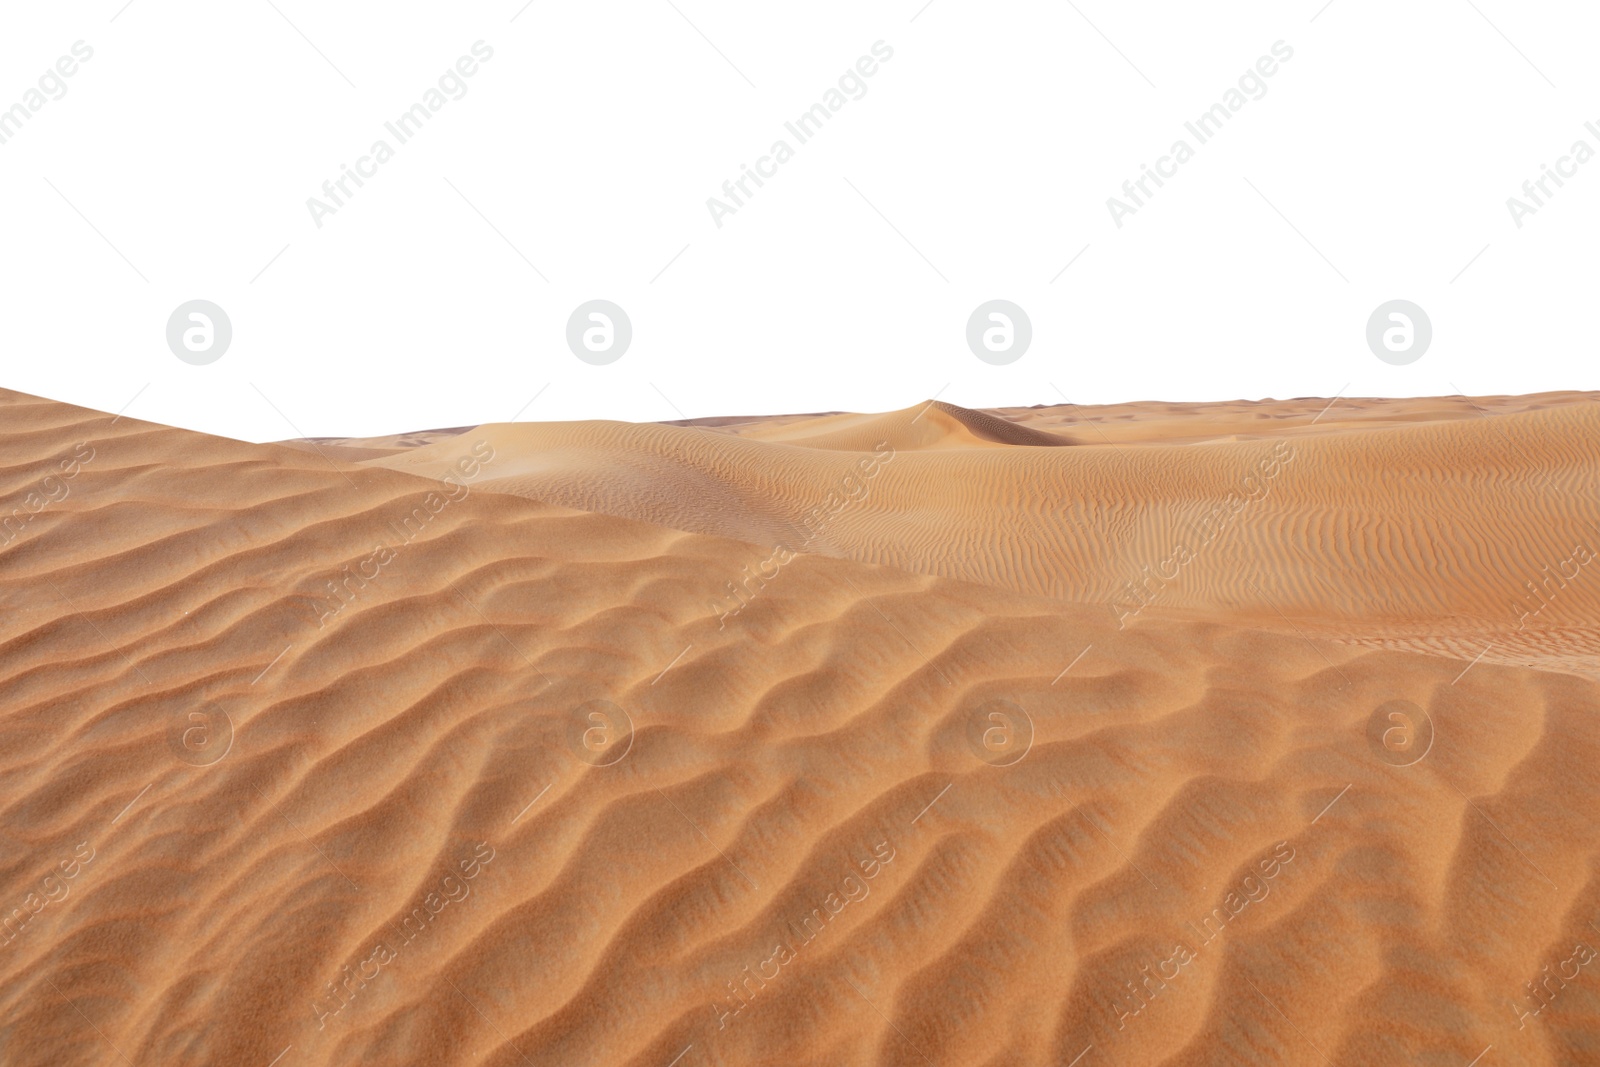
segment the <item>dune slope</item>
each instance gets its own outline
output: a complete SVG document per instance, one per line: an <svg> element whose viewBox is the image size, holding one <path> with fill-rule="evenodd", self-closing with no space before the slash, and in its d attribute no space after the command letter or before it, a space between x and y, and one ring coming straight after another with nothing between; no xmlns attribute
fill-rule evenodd
<svg viewBox="0 0 1600 1067"><path fill-rule="evenodd" d="M0 552L6 627L0 642L0 908L0 1062L7 1064L831 1065L1442 1064L1587 1063L1600 1047L1600 978L1578 948L1600 937L1600 687L1571 673L1341 643L1153 606L1123 628L1103 604L1074 602L1025 561L973 557L965 575L808 552L778 563L766 538L739 540L503 492L505 478L537 478L543 454L486 427L405 450L456 448L405 473L284 446L243 444L0 392L0 498L31 514ZM953 508L950 560L963 558L961 492L999 500L981 453L1071 456L1092 448L979 445L960 454L971 484L935 484L907 447L874 480L870 503L922 488L928 508ZM752 533L789 513L780 480L812 471L804 446L750 441L771 469L705 487L699 506ZM614 434L618 477L591 487L595 497L651 499L647 457L665 455L657 440L602 427L576 434L575 454ZM1510 499L1522 468L1443 455L1410 457ZM1084 469L1088 513L1115 514L1111 488L1132 461L1103 453ZM1211 488L1201 462L1149 477L1168 508ZM1336 457L1302 456L1300 500L1347 491ZM1287 576L1301 512L1277 519ZM1561 441L1543 446L1557 478L1577 477ZM451 487L440 457L479 461ZM1407 593L1428 605L1476 593Z"/></svg>

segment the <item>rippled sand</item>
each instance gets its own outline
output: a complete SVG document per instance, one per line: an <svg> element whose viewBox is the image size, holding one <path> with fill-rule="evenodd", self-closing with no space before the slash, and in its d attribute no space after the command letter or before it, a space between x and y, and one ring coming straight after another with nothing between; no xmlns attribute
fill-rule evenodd
<svg viewBox="0 0 1600 1067"><path fill-rule="evenodd" d="M1600 1060L1600 557L1600 414L1592 396L969 410L937 402L886 414L714 420L715 425L520 424L276 445L244 444L0 391L0 917L0 1064L848 1065L1581 1064Z"/></svg>

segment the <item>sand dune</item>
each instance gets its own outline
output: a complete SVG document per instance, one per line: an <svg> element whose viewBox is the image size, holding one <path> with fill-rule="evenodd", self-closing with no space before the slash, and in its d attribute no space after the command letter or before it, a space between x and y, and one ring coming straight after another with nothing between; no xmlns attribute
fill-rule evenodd
<svg viewBox="0 0 1600 1067"><path fill-rule="evenodd" d="M6 847L0 851L0 1064L848 1065L1579 1064L1600 1056L1600 733L1590 566L1572 552L1594 534L1595 410L1582 395L1452 417L1444 404L1336 420L1297 400L1241 441L1240 415L1166 412L1170 440L1105 442L1062 412L966 413L935 404L898 413L692 427L591 423L485 427L293 446L238 443L0 391L0 499L14 519L0 553L0 774ZM1155 600L1127 618L1106 603L1274 454L1279 468ZM1520 581L1577 568L1530 619L1509 618ZM1451 643L1511 633L1523 663ZM827 495L850 474L867 489L833 513ZM1007 425L1068 441L1044 448Z"/></svg>
<svg viewBox="0 0 1600 1067"><path fill-rule="evenodd" d="M695 532L813 552L1089 604L1124 626L1152 607L1255 626L1472 657L1485 650L1492 660L1600 672L1600 581L1589 581L1584 559L1600 551L1600 509L1593 442L1600 438L1600 405L1582 393L1492 415L1484 402L1390 402L1389 422L1361 413L1363 401L1345 401L1348 412L1318 429L1329 403L1305 404L1302 418L1258 419L1255 437L1192 442L1192 417L1183 443L1128 446L1080 430L1076 447L1029 447L1042 430L938 403L878 416L834 416L731 434L691 427L594 422L479 426L500 457L481 487ZM469 446L460 436L369 461L374 465L432 475L452 468Z"/></svg>
<svg viewBox="0 0 1600 1067"><path fill-rule="evenodd" d="M916 407L880 415L840 414L768 427L759 425L738 429L740 435L756 440L773 441L831 450L871 452L886 440L901 452L917 449L956 449L998 445L1057 446L1078 443L1071 436L1049 433L981 411L974 411L936 400Z"/></svg>

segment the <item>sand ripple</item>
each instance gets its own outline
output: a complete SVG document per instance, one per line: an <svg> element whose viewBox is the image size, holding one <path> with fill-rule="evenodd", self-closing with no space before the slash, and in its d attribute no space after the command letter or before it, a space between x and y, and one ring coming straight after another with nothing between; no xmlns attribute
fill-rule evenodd
<svg viewBox="0 0 1600 1067"><path fill-rule="evenodd" d="M1595 664L1595 605L1586 568L1520 631L1502 619L1522 577L1559 563L1594 524L1594 416L1580 403L1460 420L1187 445L1083 443L1093 430L1032 426L1077 442L1048 448L940 407L841 423L807 444L695 427L488 427L366 446L382 456L232 442L0 392L0 500L26 499L82 442L94 450L0 552L1 913L0 1062L11 1064L843 1065L1470 1063L1578 1064L1600 1057L1600 961L1577 962L1600 937L1600 686L1574 673ZM1122 627L1105 602L1129 569L1154 564L1279 439L1295 456L1162 596ZM883 435L897 450L809 551L777 564L771 547ZM481 441L495 452L460 488L435 480Z"/></svg>

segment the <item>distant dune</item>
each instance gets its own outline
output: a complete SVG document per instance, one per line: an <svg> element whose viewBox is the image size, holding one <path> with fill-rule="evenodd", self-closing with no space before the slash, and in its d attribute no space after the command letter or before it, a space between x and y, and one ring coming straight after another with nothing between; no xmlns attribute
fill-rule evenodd
<svg viewBox="0 0 1600 1067"><path fill-rule="evenodd" d="M718 425L527 423L258 446L0 391L0 1065L710 1065L1562 1065L1600 1062L1600 413L1594 394L971 410L936 401L885 414L731 418Z"/></svg>
<svg viewBox="0 0 1600 1067"><path fill-rule="evenodd" d="M1269 629L1314 631L1329 638L1474 657L1584 671L1600 661L1600 582L1560 577L1561 565L1576 576L1575 549L1600 552L1595 442L1600 440L1600 407L1589 394L1551 394L1522 401L1349 401L1298 403L1299 417L1254 410L1242 435L1247 405L1216 405L1220 438L1196 436L1196 417L1165 413L1160 429L1185 439L1182 445L1101 437L1096 428L1126 419L1082 414L1063 426L1059 409L1018 422L937 402L883 415L837 415L725 433L680 426L602 422L487 425L476 430L501 455L481 487L689 531L802 550L1094 605L1122 624L1152 607ZM427 475L450 469L469 445L465 435L368 460L368 464ZM875 448L883 458L856 490L844 481ZM819 527L813 512L841 491L851 499Z"/></svg>

